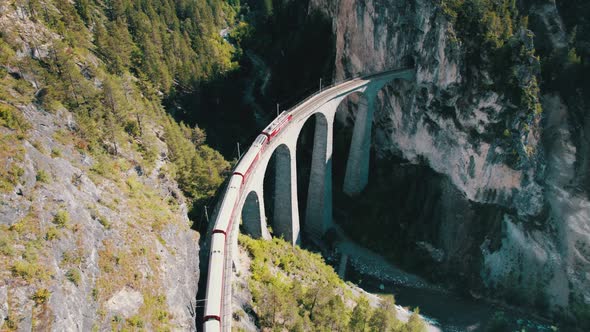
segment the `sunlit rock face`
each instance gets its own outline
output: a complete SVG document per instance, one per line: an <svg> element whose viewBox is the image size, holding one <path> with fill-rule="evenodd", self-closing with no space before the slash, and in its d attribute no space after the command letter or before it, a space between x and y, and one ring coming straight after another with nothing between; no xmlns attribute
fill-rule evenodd
<svg viewBox="0 0 590 332"><path fill-rule="evenodd" d="M336 38L335 79L407 66L416 66L415 83L394 82L382 90L378 97L372 136L374 158L372 184L393 178L391 183L406 184L389 190L408 192L403 199L390 202L392 221L405 219L400 214L414 207L423 211L406 225L391 224L392 231L412 237L401 254L415 254L446 280L455 280L474 291L510 297L516 302L558 311L569 308L574 300L590 303L590 204L587 185L590 118L570 111L558 95L539 93L544 112L506 145L505 130L513 128L509 112L518 112L505 95L481 87L495 74L481 70L471 79L466 79L465 54L442 10L431 1L371 0L312 0L310 6L324 12L333 19L333 30ZM516 32L516 36L529 49L542 42L544 48L564 48L563 24L553 3L529 7L534 35L527 31ZM350 127L354 111L352 106L347 115L336 118ZM433 170L425 176L422 167ZM412 181L406 177L420 175Z"/></svg>

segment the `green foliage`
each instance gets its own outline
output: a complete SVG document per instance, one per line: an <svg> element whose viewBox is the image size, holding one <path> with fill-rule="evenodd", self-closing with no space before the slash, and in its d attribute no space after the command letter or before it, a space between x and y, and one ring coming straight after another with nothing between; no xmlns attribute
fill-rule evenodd
<svg viewBox="0 0 590 332"><path fill-rule="evenodd" d="M83 259L83 257L78 252L74 251L65 251L62 255L62 260L61 264L64 265L70 265L68 264L78 265L82 263Z"/></svg>
<svg viewBox="0 0 590 332"><path fill-rule="evenodd" d="M465 68L467 79L476 83L477 90L491 90L508 97L515 107L509 106L503 114L503 121L512 125L509 129L518 134L513 137L505 135L501 143L506 150L516 150L516 156L505 155L506 163L517 168L536 157L535 150L527 143L526 139L519 140L520 137L528 137L531 128L535 129L538 125L542 110L539 95L540 60L534 47L534 35L527 27L529 18L520 16L515 0L441 0L441 8L453 26L456 39L459 43L466 56ZM489 128L490 133L500 136L502 128L497 126ZM482 72L489 74L489 79L482 79Z"/></svg>
<svg viewBox="0 0 590 332"><path fill-rule="evenodd" d="M95 157L95 162L92 166L90 170L102 176L109 178L117 177L120 172L117 162L113 160L104 154L100 154Z"/></svg>
<svg viewBox="0 0 590 332"><path fill-rule="evenodd" d="M191 129L183 124L177 126L170 118L165 127L165 139L169 152L169 157L175 166L173 173L178 182L180 187L186 195L196 200L206 199L212 196L223 181L226 172L229 171L230 165L218 152L205 145L201 145L196 148L191 139L198 128Z"/></svg>
<svg viewBox="0 0 590 332"><path fill-rule="evenodd" d="M11 256L15 255L14 242L14 240L7 231L3 228L1 229L0 230L0 254L4 255L5 256Z"/></svg>
<svg viewBox="0 0 590 332"><path fill-rule="evenodd" d="M10 331L16 331L18 327L18 323L15 321L14 317L9 316L5 318L5 320L4 325L1 327L5 327Z"/></svg>
<svg viewBox="0 0 590 332"><path fill-rule="evenodd" d="M49 227L47 231L45 236L45 240L50 241L54 240L55 239L59 239L61 235L61 231L58 228L54 227Z"/></svg>
<svg viewBox="0 0 590 332"><path fill-rule="evenodd" d="M518 11L515 0L441 0L441 8L456 28L462 41L466 43L473 43L493 48L501 47L507 39L513 35L518 17Z"/></svg>
<svg viewBox="0 0 590 332"><path fill-rule="evenodd" d="M90 0L75 0L74 2L74 6L77 12L80 17L86 24L90 23L91 14L90 11Z"/></svg>
<svg viewBox="0 0 590 332"><path fill-rule="evenodd" d="M142 318L138 315L136 315L127 319L127 324L131 327L142 328L144 327L144 323Z"/></svg>
<svg viewBox="0 0 590 332"><path fill-rule="evenodd" d="M24 158L24 149L19 142L17 137L13 135L0 135L0 192L7 192L12 191L19 182L22 175L24 175L24 170L20 165Z"/></svg>
<svg viewBox="0 0 590 332"><path fill-rule="evenodd" d="M32 299L35 303L37 305L41 305L45 303L49 300L51 294L48 289L44 288L40 288L33 294Z"/></svg>
<svg viewBox="0 0 590 332"><path fill-rule="evenodd" d="M250 40L254 35L254 27L246 22L242 21L235 26L229 34L229 39L234 43L240 45L244 42Z"/></svg>
<svg viewBox="0 0 590 332"><path fill-rule="evenodd" d="M107 218L101 215L98 218L99 223L107 230L111 228L111 225Z"/></svg>
<svg viewBox="0 0 590 332"><path fill-rule="evenodd" d="M81 280L81 276L80 271L76 268L71 268L73 269L69 269L66 273L66 278L76 286L79 286Z"/></svg>
<svg viewBox="0 0 590 332"><path fill-rule="evenodd" d="M229 13L228 18L233 19L233 10L222 1L218 0L176 1L165 0L157 2L145 2L123 1L111 2L106 7L97 1L88 1L84 4L78 1L79 12L84 19L91 6L101 11L107 17L95 28L95 42L101 56L109 65L111 73L120 74L129 69L166 93L175 89L174 82L182 89L191 89L196 82L212 78L226 71L236 68L237 64L232 61L233 47L219 36L218 32L223 25L227 24L224 19L224 12Z"/></svg>
<svg viewBox="0 0 590 332"><path fill-rule="evenodd" d="M24 134L31 127L30 123L26 120L19 110L12 106L0 103L0 126L4 126L11 129L16 130L20 134Z"/></svg>
<svg viewBox="0 0 590 332"><path fill-rule="evenodd" d="M109 247L98 254L101 272L91 296L99 305L126 285L143 290L144 304L135 317L119 319L118 329L133 330L147 329L167 331L176 328L164 296L159 295L163 287L157 267L161 258L148 246L143 245L140 230L157 233L164 229L168 223L182 222L159 193L149 189L143 175L126 180L125 173L134 167L142 174L162 171L151 168L162 155L163 171L169 169L182 180L181 188L195 200L209 198L223 181L228 164L217 152L204 145L206 135L202 130L179 125L166 114L162 99L190 90L235 68L234 47L218 35L220 28L234 24L235 12L224 0L164 0L160 1L96 0L33 0L8 6L9 13L14 7L29 6L25 15L38 23L39 38L20 33L0 34L0 132L10 134L0 137L0 189L13 190L23 174L24 149L18 140L29 127L20 106L32 104L61 118L55 125L62 127L51 141L44 142L54 158L63 155L70 160L70 151L77 150L94 161L90 175L93 181L109 181L108 187L124 191L129 210L123 223L113 223L99 214L93 219L107 229L114 226L126 228L125 222L138 231L125 232L124 237L131 247L141 243L143 250ZM0 233L0 250L10 272L30 282L48 278L49 272L39 262L45 262L52 250L44 250L56 244L56 239L78 230L63 206L55 215L49 225L36 224L35 232L29 232L30 225L19 225L12 229L2 226ZM60 266L69 282L81 287L82 276L79 267L84 255L65 252ZM16 57L23 49L20 39L24 40L27 49L41 46L44 52L34 57ZM107 196L105 207L115 211L123 207L122 200ZM138 258L157 273L144 276L136 270ZM42 183L50 179L49 168L36 174L37 180ZM163 139L175 156L172 163L163 154L166 149ZM74 174L71 182L78 186L83 182ZM18 68L21 79L7 73ZM40 293L34 300L39 303L43 301L44 293ZM34 243L23 250L20 242ZM80 231L72 241L80 244ZM74 117L64 126L63 117ZM166 246L160 235L154 235Z"/></svg>
<svg viewBox="0 0 590 332"><path fill-rule="evenodd" d="M393 296L384 297L377 309L372 309L367 298L363 296L354 298L343 282L330 266L326 265L321 256L292 245L284 240L275 238L270 241L252 239L240 234L239 243L246 248L252 258L250 288L261 329L270 329L283 328L288 330L305 331L420 331L424 324L417 315L412 324L402 324L396 317ZM351 306L351 302L357 305Z"/></svg>
<svg viewBox="0 0 590 332"><path fill-rule="evenodd" d="M95 34L95 42L98 49L103 58L108 64L109 71L114 74L123 74L130 67L132 54L135 50L135 46L128 30L127 26L123 20L118 20L113 22L106 22L105 25L98 25Z"/></svg>
<svg viewBox="0 0 590 332"><path fill-rule="evenodd" d="M141 133L140 128L138 122L133 120L128 120L130 121L127 121L124 127L125 132L127 132L130 136L135 137L140 137Z"/></svg>
<svg viewBox="0 0 590 332"><path fill-rule="evenodd" d="M273 13L273 1L271 0L262 0L263 6L263 11L265 16L271 16Z"/></svg>
<svg viewBox="0 0 590 332"><path fill-rule="evenodd" d="M69 213L65 210L59 210L55 215L52 221L57 227L62 228L63 228L69 224L70 218Z"/></svg>
<svg viewBox="0 0 590 332"><path fill-rule="evenodd" d="M577 53L575 49L576 48L571 48L568 52L567 59L567 63L570 65L580 65L581 63L581 58Z"/></svg>
<svg viewBox="0 0 590 332"><path fill-rule="evenodd" d="M361 296L357 301L357 303L352 312L348 327L350 331L356 331L363 332L367 331L368 326L368 322L371 316L372 310L368 300L365 296Z"/></svg>
<svg viewBox="0 0 590 332"><path fill-rule="evenodd" d="M373 332L382 331L399 331L402 324L397 318L395 314L395 302L392 296L382 298L380 305L375 309L370 317L368 324L369 330Z"/></svg>
<svg viewBox="0 0 590 332"><path fill-rule="evenodd" d="M4 173L2 178L0 180L0 190L6 192L12 190L17 183L19 182L20 178L24 173L24 169L13 162Z"/></svg>
<svg viewBox="0 0 590 332"><path fill-rule="evenodd" d="M556 0L555 2L562 18L568 31L571 33L572 37L570 42L571 46L570 53L574 48L575 50L574 54L578 54L582 65L588 65L588 61L590 58L590 23L587 18L590 16L590 6L586 0Z"/></svg>
<svg viewBox="0 0 590 332"><path fill-rule="evenodd" d="M341 331L345 329L350 311L344 304L344 296L349 296L345 290L343 284L331 267L327 266L319 255L308 252L292 245L281 239L273 239L272 241L256 240L240 235L240 241L254 259L251 266L252 272L252 278L250 285L261 328L273 328L277 326L281 326L289 330L298 330ZM280 269L281 273L270 272L276 268Z"/></svg>
<svg viewBox="0 0 590 332"><path fill-rule="evenodd" d="M425 332L427 331L425 322L420 318L419 314L419 310L417 307L416 310L414 310L407 323L402 327L400 331L405 332Z"/></svg>
<svg viewBox="0 0 590 332"><path fill-rule="evenodd" d="M179 182L182 189L190 198L197 201L211 197L222 182L229 165L217 152L204 145L205 133L198 128L190 129L175 122L165 114L162 104L163 97L192 89L203 82L217 77L237 66L233 59L234 48L219 35L220 28L233 24L239 3L228 4L221 0L165 0L154 2L76 0L72 2L49 0L48 4L31 3L31 16L62 37L56 38L48 45L49 55L43 58L17 58L15 51L21 46L0 38L1 63L18 67L25 78L33 77L39 88L36 94L29 81L6 75L1 82L24 95L34 96L34 101L44 109L54 111L65 108L74 112L76 127L61 130L58 141L64 145L73 145L83 153L90 152L96 161L92 167L94 173L115 181L130 165L119 157L122 149L133 148L140 152L139 163L142 169L149 171L159 157L161 144L154 128L164 127L166 140L174 166L165 165ZM5 103L0 103L0 125L17 130L17 135L23 135L30 126L17 108ZM24 171L8 155L5 169L0 169L0 189L7 192L13 189ZM55 147L51 152L51 157L61 157L61 151ZM6 94L12 104L25 103ZM41 182L47 178L41 172L38 177ZM96 54L102 60L96 62Z"/></svg>
<svg viewBox="0 0 590 332"><path fill-rule="evenodd" d="M45 154L46 152L45 148L42 143L36 140L37 141L32 141L31 144L33 147L37 149L40 153Z"/></svg>
<svg viewBox="0 0 590 332"><path fill-rule="evenodd" d="M11 271L15 277L16 276L20 277L29 282L36 280L43 280L48 278L49 274L47 270L42 266L36 262L20 261L16 261L11 268Z"/></svg>
<svg viewBox="0 0 590 332"><path fill-rule="evenodd" d="M45 170L41 169L37 172L36 177L36 181L43 183L49 183L50 181L50 177L48 173Z"/></svg>
<svg viewBox="0 0 590 332"><path fill-rule="evenodd" d="M52 148L51 153L51 157L56 158L61 157L62 154L60 149L56 148Z"/></svg>

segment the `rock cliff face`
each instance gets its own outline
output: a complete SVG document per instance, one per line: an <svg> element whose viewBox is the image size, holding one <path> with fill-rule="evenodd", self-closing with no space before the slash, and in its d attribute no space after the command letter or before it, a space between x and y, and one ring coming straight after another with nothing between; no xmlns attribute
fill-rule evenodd
<svg viewBox="0 0 590 332"><path fill-rule="evenodd" d="M409 245L398 249L398 257L409 254L416 260L426 262L430 271L442 278L466 281L472 290L505 295L520 303L559 310L590 303L590 203L587 185L590 120L588 115L573 114L557 94L539 94L544 113L530 117L526 126L518 126L511 114L520 112L501 89L482 89L494 74L483 69L469 68L463 44L457 40L454 28L438 3L430 0L398 1L312 0L310 6L332 17L336 44L335 79L411 65L416 67L416 83L393 82L379 93L373 128L374 176L368 190L381 186L381 194L390 198L388 215L392 237ZM546 48L558 49L564 47L565 32L554 2L526 8L534 34L525 29L515 32L515 38L527 49L532 49L535 43L543 43ZM535 75L519 67L523 77Z"/></svg>
<svg viewBox="0 0 590 332"><path fill-rule="evenodd" d="M7 64L5 51L10 49L2 42L0 123L0 330L87 331L135 328L182 330L195 330L194 304L199 278L198 233L190 229L186 200L167 169L171 167L170 152L164 139L164 129L155 116L142 119L143 132L153 139L150 146L154 152L154 162L146 163L137 147L138 140L131 138L122 139L116 155L101 151L89 151L88 144L79 133L81 125L74 113L58 103L55 110L44 109L38 101L46 91L38 89L39 75L35 78L30 72ZM35 60L47 60L53 42L62 37L49 32L41 20L32 19L21 7L7 2L0 4L0 31L3 38L10 37L17 50L15 63L31 63ZM100 61L89 51L84 60L91 64L84 70L98 72ZM97 78L92 84L103 85Z"/></svg>
<svg viewBox="0 0 590 332"><path fill-rule="evenodd" d="M79 152L74 148L70 128L75 125L69 112L64 109L54 115L30 106L22 111L32 126L25 140L12 142L20 151L19 163L24 171L20 183L10 193L0 194L0 215L2 262L0 282L0 318L4 328L15 328L19 330L44 329L59 331L106 329L129 321L149 328L152 320L165 319L168 326L185 330L194 329L194 319L189 309L195 298L199 276L198 259L198 233L191 230L184 202L176 183L158 174L165 161L159 160L156 167L147 174L144 169L132 165L133 156L127 155L114 164L113 173L97 174L96 170L106 162ZM11 136L10 130L0 128L3 139ZM165 154L165 146L161 141L158 147ZM40 297L42 290L48 290L47 297Z"/></svg>

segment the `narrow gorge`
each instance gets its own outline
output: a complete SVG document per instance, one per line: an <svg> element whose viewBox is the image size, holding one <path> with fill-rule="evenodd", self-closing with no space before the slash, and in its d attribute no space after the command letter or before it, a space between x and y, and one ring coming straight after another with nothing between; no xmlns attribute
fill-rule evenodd
<svg viewBox="0 0 590 332"><path fill-rule="evenodd" d="M210 320L239 331L588 331L590 327L590 5L583 0L143 0L4 0L0 8L0 331L202 330ZM345 97L325 115L295 118L302 132L276 150L256 187L247 179L278 132L290 130L288 120L259 143L260 151L236 181L236 173L256 138L283 111L286 119L305 100L341 82L404 69L413 74L389 80L370 102L363 87ZM371 108L368 180L359 193L344 187L355 129ZM320 172L332 172L318 207L332 206L326 231L309 221L325 211L308 214L310 185L315 143L326 134L330 140L321 147L330 153ZM239 200L224 211L223 201L238 185L259 190L248 202L258 215L266 240L252 238ZM215 278L224 294L216 299L229 318L206 314L209 278ZM222 261L214 264L221 277L211 272L211 258L223 251ZM299 221L288 232L277 219ZM218 229L221 212L227 212L226 228ZM224 245L214 244L213 237L223 233ZM242 233L232 238L230 224Z"/></svg>

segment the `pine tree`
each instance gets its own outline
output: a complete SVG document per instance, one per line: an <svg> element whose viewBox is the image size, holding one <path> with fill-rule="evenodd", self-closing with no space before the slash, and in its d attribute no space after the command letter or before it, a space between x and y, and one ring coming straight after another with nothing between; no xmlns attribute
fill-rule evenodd
<svg viewBox="0 0 590 332"><path fill-rule="evenodd" d="M357 331L362 332L366 331L368 321L371 316L372 311L368 300L365 296L362 296L357 300L357 304L353 310L349 324L350 331Z"/></svg>

